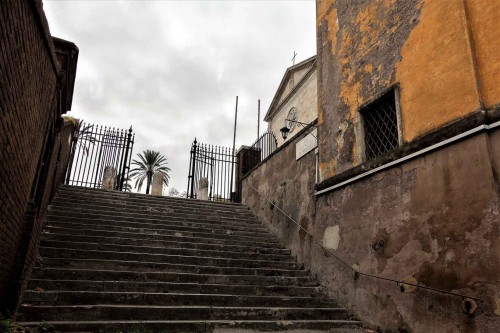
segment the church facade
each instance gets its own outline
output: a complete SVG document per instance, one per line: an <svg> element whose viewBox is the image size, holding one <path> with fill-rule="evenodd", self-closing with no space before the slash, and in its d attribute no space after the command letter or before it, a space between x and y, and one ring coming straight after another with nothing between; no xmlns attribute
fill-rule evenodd
<svg viewBox="0 0 500 333"><path fill-rule="evenodd" d="M265 116L264 121L268 122L268 127L276 136L278 147L282 145L285 141L280 134L280 129L286 125L290 130L288 140L297 134L303 125L286 120L289 119L303 123L309 124L317 119L317 65L316 56L313 56L287 69Z"/></svg>

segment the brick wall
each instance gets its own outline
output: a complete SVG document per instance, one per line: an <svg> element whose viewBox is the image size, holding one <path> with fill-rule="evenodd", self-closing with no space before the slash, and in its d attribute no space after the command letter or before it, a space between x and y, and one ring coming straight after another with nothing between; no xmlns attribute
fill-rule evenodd
<svg viewBox="0 0 500 333"><path fill-rule="evenodd" d="M53 177L58 174L64 162L58 161L59 146L62 142L59 133L62 127L61 112L67 111L58 103L60 99L61 81L58 85L59 68L55 51L40 1L1 0L0 5L0 142L0 300L0 310L12 309L16 301L23 274L31 265L36 255L36 246L45 209L52 193Z"/></svg>

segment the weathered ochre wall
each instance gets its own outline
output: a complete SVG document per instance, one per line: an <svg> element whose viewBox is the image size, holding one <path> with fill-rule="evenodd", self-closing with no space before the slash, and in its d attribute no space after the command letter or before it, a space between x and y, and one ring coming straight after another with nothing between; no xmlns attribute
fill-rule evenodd
<svg viewBox="0 0 500 333"><path fill-rule="evenodd" d="M318 197L314 197L314 154L311 153L299 161L295 161L295 145L293 141L253 171L243 183L243 202L277 235L278 239L315 273L329 295L338 299L340 304L349 308L369 327L390 333L412 332L417 333L473 333L496 332L500 324L500 206L498 175L500 160L500 130L479 134L360 180ZM413 281L428 286L478 297L484 300L472 317L463 313L461 298L420 289L415 293L401 293L397 284L361 277L355 281L353 272L318 248L316 241L330 249L350 266L362 272L399 280ZM246 181L273 201L313 236L308 236L254 191Z"/></svg>
<svg viewBox="0 0 500 333"><path fill-rule="evenodd" d="M317 0L318 89L318 99L321 179L332 177L362 163L365 158L363 153L362 130L359 108L372 101L389 88L398 85L403 144L481 109L499 104L500 100L499 22L500 2L496 0L380 0L353 2L346 0Z"/></svg>
<svg viewBox="0 0 500 333"><path fill-rule="evenodd" d="M481 95L484 103L484 108L489 108L500 104L500 62L499 58L500 50L500 1L496 0L467 0L465 3L471 27L471 33L473 40L473 47L475 51L475 56L477 60L478 74Z"/></svg>
<svg viewBox="0 0 500 333"><path fill-rule="evenodd" d="M454 120L461 118L481 108L472 53L469 37L466 16L462 1L430 1L423 3L419 22L413 29L401 51L401 59L396 66L396 80L400 85L400 100L404 141L410 141L415 138Z"/></svg>

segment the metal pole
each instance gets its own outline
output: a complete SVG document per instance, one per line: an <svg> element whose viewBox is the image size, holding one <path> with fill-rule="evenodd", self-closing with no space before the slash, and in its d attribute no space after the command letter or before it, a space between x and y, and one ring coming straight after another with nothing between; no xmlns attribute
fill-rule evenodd
<svg viewBox="0 0 500 333"><path fill-rule="evenodd" d="M258 113L257 130L257 140L259 139L260 131L260 98L258 101Z"/></svg>
<svg viewBox="0 0 500 333"><path fill-rule="evenodd" d="M192 146L192 157L191 155L192 161L191 178L190 191L189 196L192 200L194 197L194 187L195 177L196 157L197 142L196 137L195 139Z"/></svg>
<svg viewBox="0 0 500 333"><path fill-rule="evenodd" d="M123 191L123 185L125 178L125 171L127 167L127 161L130 147L132 134L132 125L128 131L126 148L125 149L125 153L124 160L119 181L120 181L119 186L119 191Z"/></svg>
<svg viewBox="0 0 500 333"><path fill-rule="evenodd" d="M237 121L238 101L238 96L236 96L235 118L234 129L233 140L232 159L231 174L230 195L231 199L233 199L235 198L232 198L233 190L233 180L234 166L235 160L234 162L235 148L236 129Z"/></svg>

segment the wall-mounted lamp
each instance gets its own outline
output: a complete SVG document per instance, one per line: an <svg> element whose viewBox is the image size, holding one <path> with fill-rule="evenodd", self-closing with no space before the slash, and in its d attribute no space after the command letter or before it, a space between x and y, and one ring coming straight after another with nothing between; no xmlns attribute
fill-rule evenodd
<svg viewBox="0 0 500 333"><path fill-rule="evenodd" d="M284 140L286 140L289 132L290 132L290 128L289 128L285 125L284 127L280 129L281 134ZM316 125L312 125L305 123L304 123L289 119L287 119L285 120L286 124L288 122L296 123L304 127L310 126L316 128L318 127ZM314 138L318 138L311 132L310 133Z"/></svg>

